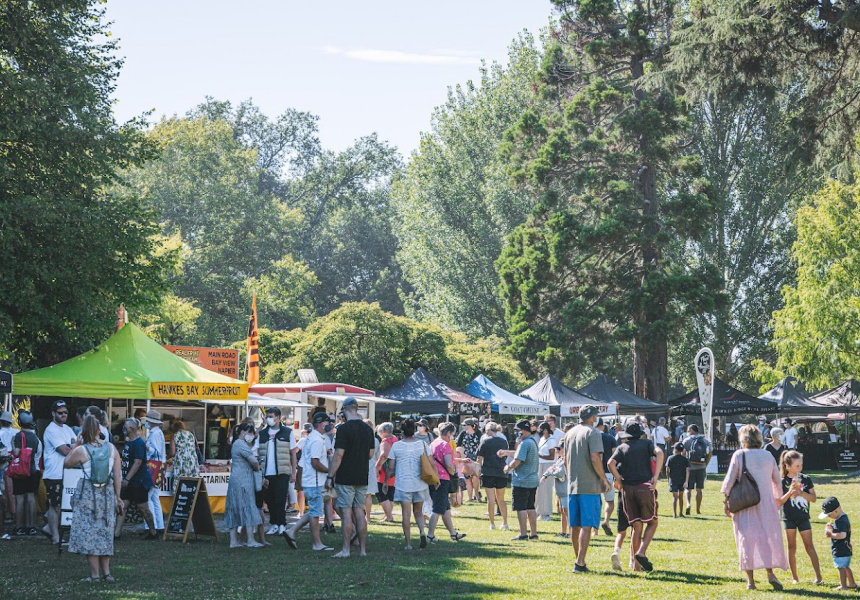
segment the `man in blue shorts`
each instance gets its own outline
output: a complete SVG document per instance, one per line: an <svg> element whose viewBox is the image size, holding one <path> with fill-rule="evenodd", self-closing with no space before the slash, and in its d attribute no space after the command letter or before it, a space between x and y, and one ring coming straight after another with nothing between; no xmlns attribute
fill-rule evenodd
<svg viewBox="0 0 860 600"><path fill-rule="evenodd" d="M592 528L597 529L601 523L601 496L612 488L605 474L602 458L604 447L601 433L594 426L598 417L598 407L591 405L585 405L579 410L580 423L568 432L565 437L565 465L568 476L569 500L569 518L571 538L576 556L575 573L588 572L585 561L586 554L590 543Z"/></svg>

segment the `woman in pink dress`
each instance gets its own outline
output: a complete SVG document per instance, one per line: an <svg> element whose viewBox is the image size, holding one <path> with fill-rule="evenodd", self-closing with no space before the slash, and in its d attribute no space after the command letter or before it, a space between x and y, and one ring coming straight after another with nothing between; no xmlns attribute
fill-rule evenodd
<svg viewBox="0 0 860 600"><path fill-rule="evenodd" d="M782 590L783 586L772 572L774 568L789 569L785 552L777 502L782 495L781 480L778 468L771 454L762 448L763 442L760 430L755 425L745 425L739 432L739 438L742 448L734 453L721 489L725 496L724 507L726 515L732 518L740 569L746 572L749 589L755 589L754 570L766 569L769 584L776 590ZM747 469L757 483L761 499L758 504L733 514L728 509L728 497L732 488L738 480L743 466L741 459L745 459Z"/></svg>

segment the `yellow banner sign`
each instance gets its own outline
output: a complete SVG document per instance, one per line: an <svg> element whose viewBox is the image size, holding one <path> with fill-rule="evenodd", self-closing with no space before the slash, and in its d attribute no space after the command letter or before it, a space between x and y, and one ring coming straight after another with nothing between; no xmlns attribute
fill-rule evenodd
<svg viewBox="0 0 860 600"><path fill-rule="evenodd" d="M151 383L151 399L190 400L247 400L248 394L248 384L200 383L172 382Z"/></svg>

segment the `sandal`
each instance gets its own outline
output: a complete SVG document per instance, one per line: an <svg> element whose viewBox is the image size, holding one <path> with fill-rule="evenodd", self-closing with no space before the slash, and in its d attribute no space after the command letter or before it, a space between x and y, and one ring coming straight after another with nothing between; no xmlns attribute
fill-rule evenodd
<svg viewBox="0 0 860 600"><path fill-rule="evenodd" d="M464 533L455 532L454 534L451 534L451 537L452 541L458 541L464 538L468 534Z"/></svg>
<svg viewBox="0 0 860 600"><path fill-rule="evenodd" d="M83 578L79 580L80 582L85 583L92 583L99 582L100 578L99 577L95 577L89 576L90 577Z"/></svg>
<svg viewBox="0 0 860 600"><path fill-rule="evenodd" d="M107 583L115 583L116 581L114 577L110 574L106 574L103 576L103 580Z"/></svg>
<svg viewBox="0 0 860 600"><path fill-rule="evenodd" d="M770 578L769 577L768 582L772 587L775 591L782 591L784 588L783 584L777 579L775 578Z"/></svg>
<svg viewBox="0 0 860 600"><path fill-rule="evenodd" d="M436 537L431 535L427 535L426 538L431 544L435 544L437 542L437 538Z"/></svg>

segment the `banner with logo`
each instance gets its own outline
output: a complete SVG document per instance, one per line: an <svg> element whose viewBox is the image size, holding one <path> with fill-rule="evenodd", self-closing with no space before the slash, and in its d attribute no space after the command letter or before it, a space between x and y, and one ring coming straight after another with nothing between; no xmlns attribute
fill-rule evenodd
<svg viewBox="0 0 860 600"><path fill-rule="evenodd" d="M713 418L713 397L714 365L713 352L708 348L702 348L697 354L694 361L703 421L703 434L709 441L713 442L712 422Z"/></svg>
<svg viewBox="0 0 860 600"><path fill-rule="evenodd" d="M151 384L151 399L185 400L247 400L248 388L248 383L235 384L223 383L198 383L176 382L159 382Z"/></svg>

